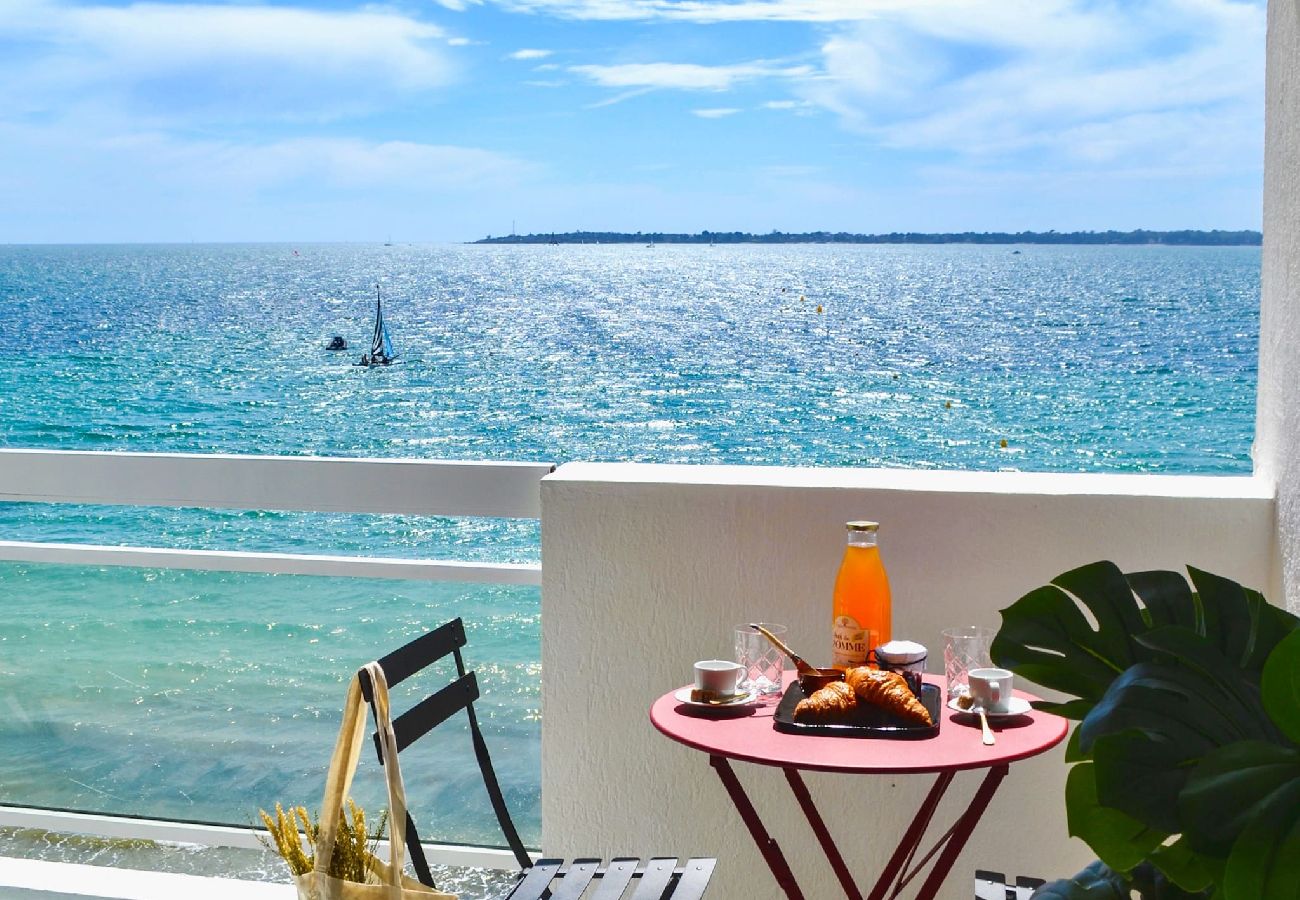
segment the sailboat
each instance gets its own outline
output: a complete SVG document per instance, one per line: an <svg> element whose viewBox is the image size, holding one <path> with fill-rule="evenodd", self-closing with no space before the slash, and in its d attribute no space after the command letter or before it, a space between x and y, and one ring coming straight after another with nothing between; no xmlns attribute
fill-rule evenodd
<svg viewBox="0 0 1300 900"><path fill-rule="evenodd" d="M364 353L357 365L369 367L390 365L396 357L388 330L383 318L382 305L379 286L376 284L376 309L375 322L370 349L368 353Z"/></svg>

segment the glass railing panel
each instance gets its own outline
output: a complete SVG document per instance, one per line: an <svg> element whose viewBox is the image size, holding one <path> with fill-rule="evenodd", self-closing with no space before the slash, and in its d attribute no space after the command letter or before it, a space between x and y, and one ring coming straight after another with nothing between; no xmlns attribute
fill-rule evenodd
<svg viewBox="0 0 1300 900"><path fill-rule="evenodd" d="M0 718L0 803L244 825L277 801L318 807L349 677L358 666L459 615L464 618L469 638L467 663L478 672L483 695L478 712L504 791L526 842L536 845L540 837L540 594L535 586L481 585L366 579L0 563L0 692L7 710ZM494 845L502 842L479 776L466 725L453 719L403 754L410 803L427 840ZM353 794L372 815L387 805L377 764L367 752ZM450 667L423 679L429 690L450 679ZM394 703L414 702L402 684Z"/></svg>

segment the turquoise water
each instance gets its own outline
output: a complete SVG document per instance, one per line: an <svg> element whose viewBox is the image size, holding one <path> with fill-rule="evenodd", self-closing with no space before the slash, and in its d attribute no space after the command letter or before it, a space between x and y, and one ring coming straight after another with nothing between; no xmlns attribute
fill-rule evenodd
<svg viewBox="0 0 1300 900"><path fill-rule="evenodd" d="M226 246L0 248L0 445L14 447L563 461L577 460L1229 474L1247 473L1254 422L1260 259L1258 248L886 246L686 247ZM0 690L11 713L0 719L0 801L244 823L274 801L316 802L348 671L426 628L461 614L471 630L470 659L482 676L489 740L528 841L538 833L538 594L537 589L0 564ZM10 505L0 507L0 535L14 539L536 561L537 523L416 517ZM408 764L427 834L447 840L495 842L465 734L454 731ZM401 362L383 371L351 367L369 331L377 281ZM322 349L335 332L359 349L340 355ZM361 785L362 799L378 807L377 785Z"/></svg>

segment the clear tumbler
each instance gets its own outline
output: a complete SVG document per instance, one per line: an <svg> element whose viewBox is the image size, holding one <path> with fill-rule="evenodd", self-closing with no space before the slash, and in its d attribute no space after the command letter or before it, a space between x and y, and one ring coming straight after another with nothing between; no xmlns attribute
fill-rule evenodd
<svg viewBox="0 0 1300 900"><path fill-rule="evenodd" d="M967 694L969 690L967 673L972 669L991 667L990 647L997 630L981 626L963 626L942 631L945 642L944 658L948 700Z"/></svg>

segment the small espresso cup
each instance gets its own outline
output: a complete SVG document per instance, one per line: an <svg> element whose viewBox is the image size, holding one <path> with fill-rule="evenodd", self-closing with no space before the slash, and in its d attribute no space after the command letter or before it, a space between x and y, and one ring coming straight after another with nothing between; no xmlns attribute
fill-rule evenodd
<svg viewBox="0 0 1300 900"><path fill-rule="evenodd" d="M982 707L986 712L997 713L1004 713L1009 710L1013 687L1013 672L999 668L979 668L968 671L969 691L975 706Z"/></svg>
<svg viewBox="0 0 1300 900"><path fill-rule="evenodd" d="M697 690L723 696L731 696L740 692L740 686L746 674L746 668L741 664L728 660L713 659L699 661L694 664L694 683Z"/></svg>

